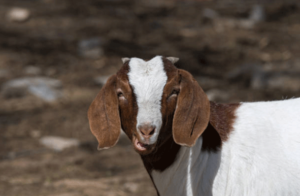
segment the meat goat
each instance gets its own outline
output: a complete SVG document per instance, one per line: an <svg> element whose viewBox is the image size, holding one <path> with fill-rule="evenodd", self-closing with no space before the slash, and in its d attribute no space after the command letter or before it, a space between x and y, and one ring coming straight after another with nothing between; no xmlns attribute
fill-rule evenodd
<svg viewBox="0 0 300 196"><path fill-rule="evenodd" d="M140 155L159 196L264 196L300 196L300 98L280 101L247 103L220 104L209 101L206 95L191 74L174 66L178 58L157 56L148 61L137 58L123 58L123 66L116 74L110 77L89 108L88 115L91 130L99 143L98 149L104 149L114 146L118 140L122 129L132 142L134 148Z"/></svg>

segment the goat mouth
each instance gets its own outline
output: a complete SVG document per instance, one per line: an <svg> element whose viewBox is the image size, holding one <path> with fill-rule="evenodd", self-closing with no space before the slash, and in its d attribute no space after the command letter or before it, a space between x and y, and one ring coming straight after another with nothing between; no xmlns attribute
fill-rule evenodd
<svg viewBox="0 0 300 196"><path fill-rule="evenodd" d="M145 144L140 142L137 137L133 137L133 144L136 151L141 154L147 154L151 152L153 150L154 146L154 145Z"/></svg>

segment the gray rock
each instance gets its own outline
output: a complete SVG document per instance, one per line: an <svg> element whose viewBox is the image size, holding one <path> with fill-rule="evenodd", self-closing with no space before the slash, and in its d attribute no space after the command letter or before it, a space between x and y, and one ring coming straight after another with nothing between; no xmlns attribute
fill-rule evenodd
<svg viewBox="0 0 300 196"><path fill-rule="evenodd" d="M98 85L103 86L106 82L110 76L99 76L95 78L94 77L94 82Z"/></svg>
<svg viewBox="0 0 300 196"><path fill-rule="evenodd" d="M62 88L62 84L59 80L50 78L42 77L24 77L26 78L22 78L11 80L3 84L2 88L2 92L4 96L8 98L11 97L18 97L25 96L28 92L46 101L51 102L55 101L56 100L61 97L62 97L62 93L61 88Z"/></svg>
<svg viewBox="0 0 300 196"><path fill-rule="evenodd" d="M253 6L248 19L242 19L238 21L237 26L238 27L246 29L250 29L254 28L256 24L265 20L265 12L264 7L263 7L260 5L255 5Z"/></svg>
<svg viewBox="0 0 300 196"><path fill-rule="evenodd" d="M213 19L218 17L219 15L216 11L208 8L206 8L204 9L202 15L203 13L203 17L210 19Z"/></svg>
<svg viewBox="0 0 300 196"><path fill-rule="evenodd" d="M93 38L89 39L81 40L78 44L78 49L79 55L83 57L88 58L96 59L102 56L103 52L102 46L103 42L100 38Z"/></svg>
<svg viewBox="0 0 300 196"><path fill-rule="evenodd" d="M250 20L256 22L260 22L265 20L265 12L264 8L260 5L254 5L251 11L249 18Z"/></svg>
<svg viewBox="0 0 300 196"><path fill-rule="evenodd" d="M30 85L28 89L31 93L45 100L46 101L50 102L54 101L59 97L61 97L61 94L59 92L55 91L50 87L46 84L39 84L37 85Z"/></svg>
<svg viewBox="0 0 300 196"><path fill-rule="evenodd" d="M79 146L80 142L77 139L65 138L54 136L45 136L41 138L39 140L41 144L50 149L57 151L62 151L67 148Z"/></svg>
<svg viewBox="0 0 300 196"><path fill-rule="evenodd" d="M29 19L30 15L30 11L28 9L22 8L12 8L7 14L7 18L9 21L18 22L23 22Z"/></svg>

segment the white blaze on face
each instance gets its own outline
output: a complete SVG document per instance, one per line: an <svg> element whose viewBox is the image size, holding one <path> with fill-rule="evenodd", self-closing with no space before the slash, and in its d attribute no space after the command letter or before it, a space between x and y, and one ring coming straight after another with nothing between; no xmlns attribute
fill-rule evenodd
<svg viewBox="0 0 300 196"><path fill-rule="evenodd" d="M128 74L129 80L135 94L137 102L138 107L137 122L137 127L146 123L156 126L156 130L150 139L150 144L154 144L156 141L160 130L162 125L161 102L164 87L167 81L167 77L166 73L164 69L164 65L161 56L157 56L148 61L145 61L141 59L137 58L131 58L129 64L130 69Z"/></svg>

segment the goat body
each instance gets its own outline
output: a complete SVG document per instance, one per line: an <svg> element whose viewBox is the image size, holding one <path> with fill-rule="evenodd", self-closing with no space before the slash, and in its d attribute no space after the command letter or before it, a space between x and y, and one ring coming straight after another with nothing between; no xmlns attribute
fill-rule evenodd
<svg viewBox="0 0 300 196"><path fill-rule="evenodd" d="M155 185L161 195L177 195L196 196L200 195L229 196L272 196L276 195L283 196L293 196L300 195L300 109L300 98L288 100L279 101L248 103L242 103L235 111L236 120L233 124L233 128L227 141L224 141L220 149L216 151L203 150L202 147L204 138L200 136L195 145L191 148L185 147L181 147L179 151L175 162L168 168L162 172L153 170L151 174ZM217 138L206 138L215 140Z"/></svg>
<svg viewBox="0 0 300 196"><path fill-rule="evenodd" d="M160 196L255 196L296 196L300 195L300 98L280 101L228 104L219 104L208 101L207 97L199 85L188 72L178 69L173 65L178 59L173 57L167 58L158 56L148 61L136 58L123 58L124 64L119 72L111 77L90 106L88 114L91 130L98 140L100 149L114 146L118 140L120 133L120 129L124 131L132 142L135 150L139 153L157 191Z"/></svg>

